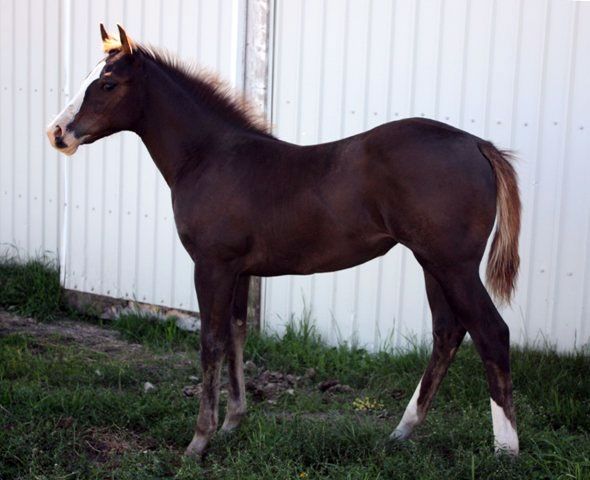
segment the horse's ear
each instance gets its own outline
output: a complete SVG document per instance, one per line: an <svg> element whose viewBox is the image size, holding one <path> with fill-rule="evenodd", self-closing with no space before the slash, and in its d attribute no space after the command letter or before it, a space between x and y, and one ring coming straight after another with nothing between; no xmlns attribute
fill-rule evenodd
<svg viewBox="0 0 590 480"><path fill-rule="evenodd" d="M111 40L111 37L106 30L106 29L103 23L100 23L100 30L101 36L103 43L109 41L107 40Z"/></svg>
<svg viewBox="0 0 590 480"><path fill-rule="evenodd" d="M134 45L132 41L127 35L125 31L121 25L117 24L118 29L121 43L121 46L124 53L128 54L132 54L134 49Z"/></svg>

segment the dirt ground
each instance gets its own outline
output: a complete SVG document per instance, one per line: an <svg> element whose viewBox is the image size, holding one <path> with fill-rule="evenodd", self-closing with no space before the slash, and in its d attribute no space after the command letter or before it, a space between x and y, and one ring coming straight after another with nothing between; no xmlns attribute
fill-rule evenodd
<svg viewBox="0 0 590 480"><path fill-rule="evenodd" d="M173 361L175 365L189 365L194 363L194 356L186 352L177 352L155 353L142 344L132 343L115 330L84 322L65 319L47 323L9 313L0 310L0 336L17 333L25 334L39 339L41 344L52 345L77 344L92 352L106 353L114 360L124 361L136 365L152 364L155 357ZM353 393L353 389L347 385L341 384L334 380L326 380L316 384L314 368L308 369L304 375L298 376L270 370L258 366L247 360L244 365L246 380L246 387L255 402L276 403L276 399L283 394L292 395L299 390L311 390L316 388L326 396L326 400ZM194 376L191 383L184 387L183 394L189 397L200 397L202 386L198 381L198 377ZM221 394L227 394L227 379L224 371L222 375Z"/></svg>
<svg viewBox="0 0 590 480"><path fill-rule="evenodd" d="M50 323L39 322L33 319L11 314L0 310L0 335L19 333L41 338L49 342L53 339L57 343L77 343L93 351L102 352L121 356L122 358L141 351L143 345L130 343L116 331L87 323L68 320L61 320Z"/></svg>

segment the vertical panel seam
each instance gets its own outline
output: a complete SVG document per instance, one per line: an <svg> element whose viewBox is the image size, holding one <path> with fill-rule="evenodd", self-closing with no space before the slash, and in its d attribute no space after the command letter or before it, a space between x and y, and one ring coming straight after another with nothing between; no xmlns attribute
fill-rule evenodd
<svg viewBox="0 0 590 480"><path fill-rule="evenodd" d="M435 120L439 118L440 101L441 78L442 58L444 50L443 47L443 36L445 21L444 8L445 4L445 0L440 0L438 14L438 44L436 66L435 89L435 95L434 116Z"/></svg>
<svg viewBox="0 0 590 480"><path fill-rule="evenodd" d="M41 151L41 191L40 195L41 215L41 243L43 251L47 253L46 237L45 233L46 225L46 191L45 187L46 183L46 148L44 144ZM47 49L46 26L46 2L42 2L42 17L44 20L42 23L42 36L43 44L42 48L43 52L41 66L42 70L41 99L42 106L41 110L42 114L42 121L45 121L47 116L46 107L46 85L47 81L46 76L46 47Z"/></svg>
<svg viewBox="0 0 590 480"><path fill-rule="evenodd" d="M518 88L520 77L520 62L522 51L523 12L523 0L519 1L518 17L518 21L516 45L515 65L514 70L511 105L512 109L511 116L511 126L510 130L511 132L509 148L513 148L515 141L515 133L517 129L516 123L518 107L516 97L517 99Z"/></svg>
<svg viewBox="0 0 590 480"><path fill-rule="evenodd" d="M569 48L568 65L566 71L567 79L565 82L565 96L562 131L561 160L557 183L559 190L556 196L557 205L554 214L553 224L557 226L554 230L551 242L552 246L551 251L553 252L549 274L553 290L552 294L553 300L551 306L551 313L547 321L551 322L550 329L552 336L555 332L555 326L554 317L557 310L559 288L557 283L558 277L558 269L560 254L560 244L563 225L564 183L566 176L565 172L567 161L567 155L569 151L568 137L568 133L571 116L572 95L571 94L576 73L576 66L574 61L577 51L577 23L579 2L574 2L570 8L572 8L570 23L571 27L571 32Z"/></svg>
<svg viewBox="0 0 590 480"><path fill-rule="evenodd" d="M30 228L27 227L31 225L31 151L30 142L27 141L26 153L27 177L26 185L27 191L23 197L26 203L26 217L27 221L26 236L26 244L29 255L31 252L31 241ZM31 114L30 110L31 104L31 56L30 53L27 57L26 94L26 124L27 128L30 128L31 122ZM27 28L28 32L31 32L31 0L27 0ZM31 35L26 35L28 48L30 51L32 44L32 40Z"/></svg>
<svg viewBox="0 0 590 480"><path fill-rule="evenodd" d="M62 156L60 163L62 165L63 191L63 205L60 205L60 211L63 207L63 221L60 246L60 278L62 285L66 286L69 251L68 250L71 230L69 224L70 196L69 165L66 158ZM63 19L65 33L62 38L63 42L64 76L64 82L63 87L65 104L69 99L70 95L71 71L71 35L73 8L72 0L64 0Z"/></svg>
<svg viewBox="0 0 590 480"><path fill-rule="evenodd" d="M492 79L494 67L495 51L496 11L497 13L496 0L492 0L491 5L490 26L488 50L488 67L484 92L485 97L485 101L483 115L483 136L487 139L489 135L490 107L492 92Z"/></svg>
<svg viewBox="0 0 590 480"><path fill-rule="evenodd" d="M525 320L528 320L528 316L531 308L531 289L535 267L535 244L537 216L534 208L537 201L538 188L537 183L539 172L540 159L542 158L541 147L542 136L544 129L544 123L543 119L544 111L544 96L546 85L547 55L547 45L549 36L551 4L551 0L546 0L545 14L541 58L542 64L539 91L539 96L537 102L537 135L535 151L535 162L533 182L533 187L530 196L532 197L529 205L533 213L531 219L529 251L530 255L527 288L528 295L527 296L525 310Z"/></svg>
<svg viewBox="0 0 590 480"><path fill-rule="evenodd" d="M124 211L123 206L123 179L124 177L123 172L124 142L122 137L119 144L119 169L118 201L117 244L117 265L116 284L115 288L117 293L117 296L121 298L123 295L123 291L121 287L122 269L122 249L123 235L122 231ZM128 2L123 2L123 16L122 20L124 24L126 24L128 15Z"/></svg>
<svg viewBox="0 0 590 480"><path fill-rule="evenodd" d="M459 107L459 116L457 124L463 129L465 113L465 87L467 76L467 56L468 44L470 29L471 5L470 0L466 0L465 17L463 41L463 46L461 72Z"/></svg>

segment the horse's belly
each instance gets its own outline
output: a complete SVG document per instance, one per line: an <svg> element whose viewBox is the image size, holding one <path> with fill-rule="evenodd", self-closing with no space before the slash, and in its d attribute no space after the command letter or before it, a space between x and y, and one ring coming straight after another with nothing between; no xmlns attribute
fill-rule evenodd
<svg viewBox="0 0 590 480"><path fill-rule="evenodd" d="M361 264L384 254L397 243L388 235L377 235L374 237L360 241L338 241L304 244L294 247L276 250L271 255L265 255L263 260L254 265L249 273L260 276L274 276L290 274L303 275L341 270Z"/></svg>

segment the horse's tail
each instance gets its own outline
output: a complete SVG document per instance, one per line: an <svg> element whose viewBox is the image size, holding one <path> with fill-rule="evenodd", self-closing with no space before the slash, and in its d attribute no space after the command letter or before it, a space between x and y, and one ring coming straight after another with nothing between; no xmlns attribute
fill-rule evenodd
<svg viewBox="0 0 590 480"><path fill-rule="evenodd" d="M490 142L483 142L478 145L483 155L489 160L495 174L497 195L497 223L489 255L486 273L487 283L494 296L502 303L510 303L514 290L520 262L518 247L521 218L521 205L516 172L511 163L513 157L511 153L506 151L500 151Z"/></svg>

